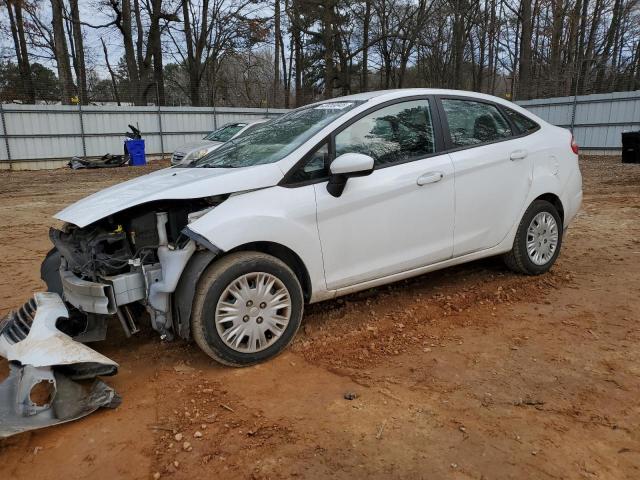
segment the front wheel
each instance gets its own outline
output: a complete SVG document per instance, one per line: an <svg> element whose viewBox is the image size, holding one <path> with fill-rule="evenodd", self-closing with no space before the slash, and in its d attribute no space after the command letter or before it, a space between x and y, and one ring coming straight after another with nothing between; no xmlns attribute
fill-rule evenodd
<svg viewBox="0 0 640 480"><path fill-rule="evenodd" d="M513 271L530 275L538 275L546 272L551 268L560 252L563 230L562 221L555 207L550 203L544 200L536 200L527 209L519 225L514 242L513 249L504 256L506 265Z"/></svg>
<svg viewBox="0 0 640 480"><path fill-rule="evenodd" d="M203 351L218 362L232 366L247 366L272 358L281 352L292 340L300 325L303 313L303 292L295 273L282 261L272 256L257 252L237 252L229 255L212 264L203 274L198 284L192 313L191 326L194 340Z"/></svg>

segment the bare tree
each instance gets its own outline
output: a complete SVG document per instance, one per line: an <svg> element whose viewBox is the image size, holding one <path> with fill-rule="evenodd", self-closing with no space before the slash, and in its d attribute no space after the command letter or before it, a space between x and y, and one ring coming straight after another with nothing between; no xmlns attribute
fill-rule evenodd
<svg viewBox="0 0 640 480"><path fill-rule="evenodd" d="M105 63L109 72L113 90L114 96L118 106L120 106L121 102L118 88L118 84L116 76L114 71L110 63L109 58L108 51L105 43L103 38L101 38L101 42L103 50L104 57Z"/></svg>
<svg viewBox="0 0 640 480"><path fill-rule="evenodd" d="M62 94L61 100L62 104L72 104L71 100L74 94L75 87L73 83L69 54L64 29L63 4L63 0L51 0L52 14L52 25L55 53L55 57L57 65L58 77Z"/></svg>
<svg viewBox="0 0 640 480"><path fill-rule="evenodd" d="M424 86L471 89L519 99L534 97L640 88L640 0L357 0L95 0L112 17L98 26L82 20L85 11L78 0L0 0L9 12L5 36L12 39L22 85L24 101L35 101L33 86L29 86L31 62L56 63L65 104L76 91L82 103L88 100L87 59L95 58L95 52L86 49L83 33L87 28L108 29L120 35L123 54L121 62L113 68L105 55L112 86L121 99L128 98L140 106L150 101L201 104L289 105L290 100L297 106L322 98L372 89ZM93 70L91 84L105 89ZM172 88L165 91L165 76L169 76Z"/></svg>
<svg viewBox="0 0 640 480"><path fill-rule="evenodd" d="M73 49L74 68L78 86L78 94L81 104L86 105L88 101L87 84L87 77L85 59L85 53L83 36L78 3L78 0L70 0L72 29L73 35L72 34L73 42L69 42Z"/></svg>
<svg viewBox="0 0 640 480"><path fill-rule="evenodd" d="M5 0L5 4L7 8L11 33L14 45L16 57L20 73L23 89L23 100L29 103L35 103L35 91L31 74L31 69L25 34L22 6L22 0Z"/></svg>

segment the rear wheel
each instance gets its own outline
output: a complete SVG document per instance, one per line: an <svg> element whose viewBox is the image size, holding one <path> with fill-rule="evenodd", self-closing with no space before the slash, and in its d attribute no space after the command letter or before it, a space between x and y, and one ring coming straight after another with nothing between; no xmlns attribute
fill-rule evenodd
<svg viewBox="0 0 640 480"><path fill-rule="evenodd" d="M515 237L513 248L504 258L507 265L513 271L530 275L537 275L547 272L555 262L561 247L563 230L561 218L556 209L552 204L544 200L536 200L529 207L522 218Z"/></svg>
<svg viewBox="0 0 640 480"><path fill-rule="evenodd" d="M212 265L204 272L198 284L192 314L192 330L195 341L202 350L214 359L224 364L234 366L248 366L276 356L291 342L300 325L303 312L303 293L296 275L284 262L272 256L257 252L239 252L228 255Z"/></svg>

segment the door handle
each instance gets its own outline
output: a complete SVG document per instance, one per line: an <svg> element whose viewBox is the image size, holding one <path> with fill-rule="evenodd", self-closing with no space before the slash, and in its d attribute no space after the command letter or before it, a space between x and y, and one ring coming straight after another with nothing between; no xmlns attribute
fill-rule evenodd
<svg viewBox="0 0 640 480"><path fill-rule="evenodd" d="M445 173L441 172L428 172L418 177L417 181L417 185L420 186L437 182L443 179Z"/></svg>
<svg viewBox="0 0 640 480"><path fill-rule="evenodd" d="M525 150L516 150L511 153L510 158L512 161L516 160L520 160L526 158L528 154L529 153Z"/></svg>

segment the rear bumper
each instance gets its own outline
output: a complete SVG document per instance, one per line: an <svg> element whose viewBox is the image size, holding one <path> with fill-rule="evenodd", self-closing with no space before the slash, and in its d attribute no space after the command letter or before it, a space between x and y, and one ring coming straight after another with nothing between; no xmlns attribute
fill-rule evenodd
<svg viewBox="0 0 640 480"><path fill-rule="evenodd" d="M576 216L581 207L583 198L582 177L579 168L576 168L568 180L564 188L565 194L560 197L564 208L564 229L567 229Z"/></svg>

